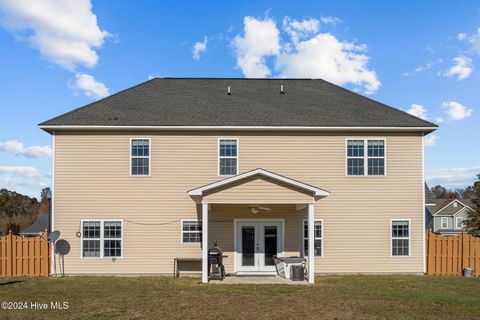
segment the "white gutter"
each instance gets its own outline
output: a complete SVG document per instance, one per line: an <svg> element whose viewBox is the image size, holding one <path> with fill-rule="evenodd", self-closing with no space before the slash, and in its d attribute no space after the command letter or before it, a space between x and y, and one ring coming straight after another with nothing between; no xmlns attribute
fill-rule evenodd
<svg viewBox="0 0 480 320"><path fill-rule="evenodd" d="M284 131L288 130L303 131L383 131L434 131L439 127L324 127L288 126L134 126L114 125L110 126L96 125L39 125L39 128L46 130L120 130L124 129L135 130L167 130L171 131L178 130L202 130L206 131L211 130L230 130L249 131L253 130L262 131Z"/></svg>

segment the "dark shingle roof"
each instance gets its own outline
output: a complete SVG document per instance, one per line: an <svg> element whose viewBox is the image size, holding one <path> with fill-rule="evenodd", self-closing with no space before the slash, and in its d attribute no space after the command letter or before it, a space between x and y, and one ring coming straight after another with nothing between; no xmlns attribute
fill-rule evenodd
<svg viewBox="0 0 480 320"><path fill-rule="evenodd" d="M34 223L20 232L20 234L25 235L31 235L42 234L44 231L49 229L49 214L43 214L38 217Z"/></svg>
<svg viewBox="0 0 480 320"><path fill-rule="evenodd" d="M466 204L466 206L468 206L473 209L472 207L472 203L470 199L457 199L460 203L455 207L454 208L453 203L455 199L435 199L434 204L435 202L435 206L429 207L430 213L435 214L441 210L443 211L439 214L442 215L453 215L464 208Z"/></svg>
<svg viewBox="0 0 480 320"><path fill-rule="evenodd" d="M428 127L427 131L435 131L436 125L401 111L319 79L250 79L206 78L156 78L42 123L39 126L73 125L78 126L88 125L107 126L214 126L325 127ZM280 85L284 86L285 94L280 94ZM227 95L227 89L230 85L232 95Z"/></svg>

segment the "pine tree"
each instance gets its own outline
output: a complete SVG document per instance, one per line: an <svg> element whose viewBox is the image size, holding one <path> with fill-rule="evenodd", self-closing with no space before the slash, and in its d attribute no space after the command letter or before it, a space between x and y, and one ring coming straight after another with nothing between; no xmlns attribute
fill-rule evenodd
<svg viewBox="0 0 480 320"><path fill-rule="evenodd" d="M465 222L465 229L470 233L474 235L480 235L480 174L476 176L479 180L474 183L474 195L472 199L474 206L475 211L470 211Z"/></svg>

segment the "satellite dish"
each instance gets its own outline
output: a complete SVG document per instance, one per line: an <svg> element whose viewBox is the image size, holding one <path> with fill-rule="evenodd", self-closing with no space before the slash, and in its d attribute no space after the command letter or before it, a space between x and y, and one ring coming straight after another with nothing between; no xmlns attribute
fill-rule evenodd
<svg viewBox="0 0 480 320"><path fill-rule="evenodd" d="M53 243L59 238L60 234L60 232L58 231L52 231L48 236L48 241L49 243Z"/></svg>
<svg viewBox="0 0 480 320"><path fill-rule="evenodd" d="M64 255L68 254L70 250L70 246L68 242L69 241L63 240L65 239L61 239L57 241L55 245L55 251L57 254Z"/></svg>

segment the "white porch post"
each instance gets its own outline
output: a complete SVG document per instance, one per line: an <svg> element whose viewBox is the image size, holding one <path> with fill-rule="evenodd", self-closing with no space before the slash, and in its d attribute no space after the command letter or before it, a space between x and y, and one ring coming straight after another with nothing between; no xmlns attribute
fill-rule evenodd
<svg viewBox="0 0 480 320"><path fill-rule="evenodd" d="M313 204L308 204L308 283L313 284L315 281L315 277L314 264L315 260L314 255L314 204L312 203Z"/></svg>
<svg viewBox="0 0 480 320"><path fill-rule="evenodd" d="M208 283L208 204L203 202L202 207L202 283Z"/></svg>

